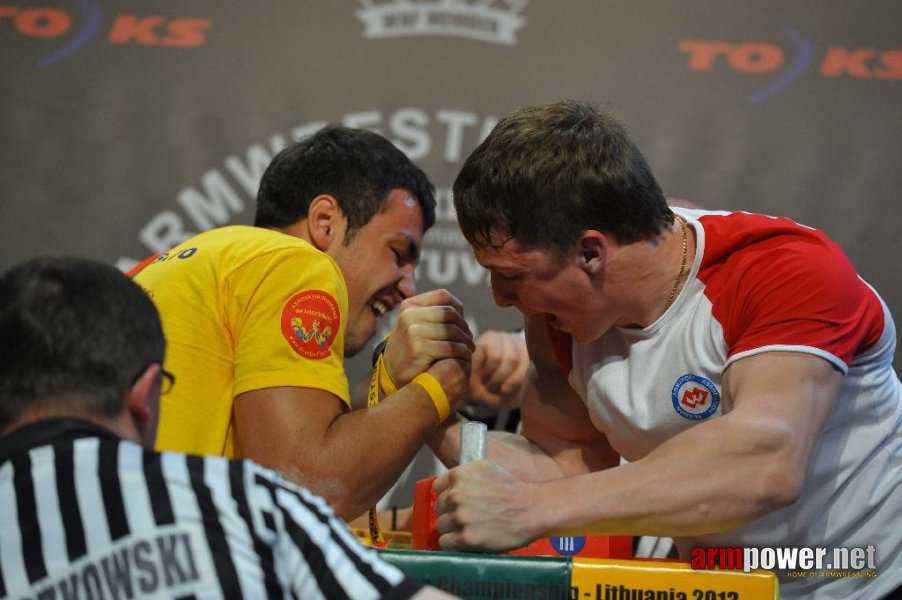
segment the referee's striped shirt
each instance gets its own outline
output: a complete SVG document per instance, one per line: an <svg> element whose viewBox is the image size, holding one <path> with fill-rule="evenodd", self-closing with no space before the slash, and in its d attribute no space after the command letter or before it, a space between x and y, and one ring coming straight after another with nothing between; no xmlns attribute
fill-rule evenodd
<svg viewBox="0 0 902 600"><path fill-rule="evenodd" d="M322 499L251 462L150 451L83 421L58 419L25 426L0 440L0 598L279 598L408 598L422 587L360 543Z"/></svg>

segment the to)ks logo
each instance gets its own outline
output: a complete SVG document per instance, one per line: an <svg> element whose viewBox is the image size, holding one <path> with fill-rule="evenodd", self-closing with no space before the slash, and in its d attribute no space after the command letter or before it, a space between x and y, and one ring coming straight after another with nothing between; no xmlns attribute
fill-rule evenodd
<svg viewBox="0 0 902 600"><path fill-rule="evenodd" d="M192 49L206 44L208 33L212 25L211 18L173 17L157 14L139 16L135 14L115 14L105 17L97 0L75 0L74 7L68 6L64 9L52 6L33 5L19 6L0 4L0 33L16 35L25 38L49 41L54 50L40 60L35 66L41 69L49 67L71 56L95 38L105 38L107 43L113 45L135 45L174 49ZM62 47L53 42L62 42Z"/></svg>
<svg viewBox="0 0 902 600"><path fill-rule="evenodd" d="M699 375L691 374L686 374L677 379L672 389L672 403L676 412L685 418L692 420L701 420L709 417L717 411L720 403L720 394L715 384L708 379Z"/></svg>

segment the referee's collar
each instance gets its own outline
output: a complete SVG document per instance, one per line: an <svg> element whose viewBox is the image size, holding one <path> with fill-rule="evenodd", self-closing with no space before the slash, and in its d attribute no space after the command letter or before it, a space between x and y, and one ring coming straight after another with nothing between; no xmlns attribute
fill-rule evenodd
<svg viewBox="0 0 902 600"><path fill-rule="evenodd" d="M0 462L4 462L21 453L36 447L60 441L86 437L94 437L110 439L120 439L110 430L88 421L71 418L55 418L37 421L14 430L0 439Z"/></svg>

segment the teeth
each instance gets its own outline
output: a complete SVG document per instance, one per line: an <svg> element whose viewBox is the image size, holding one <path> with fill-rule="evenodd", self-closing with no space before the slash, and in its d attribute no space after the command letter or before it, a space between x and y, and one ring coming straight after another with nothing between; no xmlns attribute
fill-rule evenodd
<svg viewBox="0 0 902 600"><path fill-rule="evenodd" d="M382 302L377 301L372 304L372 309L381 316L383 316L388 312L387 308Z"/></svg>

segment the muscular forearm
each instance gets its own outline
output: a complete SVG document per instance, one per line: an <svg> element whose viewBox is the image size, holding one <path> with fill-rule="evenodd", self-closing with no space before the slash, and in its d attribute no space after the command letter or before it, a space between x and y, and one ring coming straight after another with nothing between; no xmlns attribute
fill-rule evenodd
<svg viewBox="0 0 902 600"><path fill-rule="evenodd" d="M497 431L489 431L487 439L487 458L493 462L502 466L518 478L525 481L542 481L589 472L584 458L577 449L559 450L554 458L521 434ZM432 436L429 441L430 448L446 467L451 468L458 465L460 452L460 434L463 424L468 421L460 415L453 415Z"/></svg>
<svg viewBox="0 0 902 600"><path fill-rule="evenodd" d="M801 493L811 453L835 403L842 375L825 360L801 354L774 352L738 360L725 374L722 387L724 415L687 428L632 463L603 470L589 464L589 473L542 482L520 480L488 461L480 461L444 473L436 481L438 519L435 527L442 533L440 543L447 549L509 549L540 537L569 534L643 534L680 536L699 535L729 530L750 522L795 501ZM554 424L549 417L559 403L551 405L533 423L547 433L566 434L579 427L579 419ZM585 457L600 464L606 461L601 440L597 445L585 444Z"/></svg>
<svg viewBox="0 0 902 600"><path fill-rule="evenodd" d="M795 353L771 352L744 359L732 365L725 376L723 388L725 415L685 430L632 464L560 484L557 491L572 500L556 513L551 531L568 530L582 523L596 523L589 531L612 533L695 535L726 530L740 526L795 501L801 492L813 448L833 408L841 382L842 374L821 358ZM544 490L550 498L554 490Z"/></svg>
<svg viewBox="0 0 902 600"><path fill-rule="evenodd" d="M791 502L796 496L803 475L789 466L799 464L791 441L777 431L767 431L765 423L760 429L750 429L747 421L738 425L725 418L687 431L662 445L643 459L608 470L542 484L535 490L537 499L535 518L543 523L541 535L579 532L610 535L698 535L731 529L749 522Z"/></svg>
<svg viewBox="0 0 902 600"><path fill-rule="evenodd" d="M792 497L794 486L782 494L775 492L780 478L774 476L774 449L783 445L774 439L754 440L737 431L697 431L707 428L699 426L684 438L677 436L645 458L629 464L591 473L545 481L524 481L489 461L478 461L442 474L435 482L437 519L436 528L441 533L440 542L445 549L507 550L541 537L573 535L697 535L722 531L744 524L786 503ZM699 449L717 448L706 454ZM725 442L724 434L736 434Z"/></svg>
<svg viewBox="0 0 902 600"><path fill-rule="evenodd" d="M235 403L235 433L242 456L279 471L286 477L307 487L328 499L342 518L349 519L363 513L387 491L437 426L437 413L427 392L416 383L403 387L373 408L348 412L337 397L323 390L287 387L256 390L237 397Z"/></svg>
<svg viewBox="0 0 902 600"><path fill-rule="evenodd" d="M335 419L324 434L321 448L313 460L306 478L306 484L326 497L341 516L350 519L363 513L380 499L395 482L438 425L435 410L429 397L420 386L413 384L402 388L375 407L345 413Z"/></svg>

